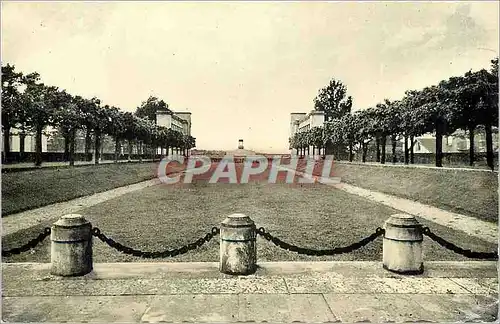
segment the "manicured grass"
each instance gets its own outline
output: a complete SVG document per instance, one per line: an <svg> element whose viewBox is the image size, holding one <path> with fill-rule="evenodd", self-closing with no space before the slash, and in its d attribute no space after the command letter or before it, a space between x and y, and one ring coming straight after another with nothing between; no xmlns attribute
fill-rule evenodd
<svg viewBox="0 0 500 324"><path fill-rule="evenodd" d="M341 177L342 181L357 186L413 200L447 210L475 217L484 220L494 222L498 222L498 174L491 172L452 170L441 170L421 168L383 167L368 165L337 163L332 168L334 176Z"/></svg>
<svg viewBox="0 0 500 324"><path fill-rule="evenodd" d="M158 185L119 197L84 210L80 212L105 234L119 242L133 248L149 251L177 248L197 240L231 213L245 213L253 219L258 227L263 226L272 234L288 242L299 246L320 249L349 245L369 235L396 211L387 207L324 185L316 184L270 184L259 182L252 182L248 184L209 184L201 180L192 184ZM318 257L304 256L281 249L258 237L258 261L329 260L382 260L382 237L367 246L352 253L330 257ZM497 246L445 227L422 221L435 232L463 247L478 251L495 251ZM160 261L219 261L219 236L208 244L185 255L164 259ZM94 238L94 262L134 262L155 261L121 254ZM50 262L49 239L32 252L8 258L3 258L2 262ZM424 242L424 256L426 260L462 260L466 259L443 248L426 238ZM18 246L38 234L49 222L3 237L3 250Z"/></svg>
<svg viewBox="0 0 500 324"><path fill-rule="evenodd" d="M72 168L67 167L59 168L44 168L35 170L2 174L2 217L15 213L92 194L155 178L157 163L121 163L119 164L110 164L83 166Z"/></svg>

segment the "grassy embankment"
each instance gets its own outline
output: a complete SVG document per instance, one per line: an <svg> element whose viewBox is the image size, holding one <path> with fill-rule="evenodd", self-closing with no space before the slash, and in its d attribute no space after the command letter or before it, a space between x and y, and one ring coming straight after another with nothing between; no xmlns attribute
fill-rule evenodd
<svg viewBox="0 0 500 324"><path fill-rule="evenodd" d="M101 203L80 212L105 234L119 242L131 247L147 251L158 251L180 247L201 237L214 226L218 226L225 217L232 213L245 213L253 219L258 227L263 226L272 234L290 243L303 247L325 249L348 245L369 235L391 215L398 211L322 184L269 184L264 181L255 181L247 184L209 183L201 177L193 184L162 185L154 186ZM258 261L301 260L381 260L382 238L378 239L364 248L351 253L332 257L310 257L283 250L260 238L258 242ZM463 247L478 251L495 251L497 246L448 228L421 220L422 224L430 227L433 231ZM219 236L206 245L182 256L160 260L165 261L217 261L219 257ZM95 239L94 252L94 262L142 262L147 260L121 254ZM49 243L48 239L31 253L26 253L2 260L6 262L50 262ZM3 237L4 250L26 243L27 238L36 236L48 222ZM465 260L425 238L424 243L424 259L429 260Z"/></svg>

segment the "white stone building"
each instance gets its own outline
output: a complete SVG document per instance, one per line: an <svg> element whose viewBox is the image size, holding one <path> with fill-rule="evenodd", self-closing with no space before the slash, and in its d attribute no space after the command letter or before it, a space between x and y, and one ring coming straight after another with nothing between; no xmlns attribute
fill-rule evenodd
<svg viewBox="0 0 500 324"><path fill-rule="evenodd" d="M168 129L172 129L180 132L184 135L191 135L191 112L173 112L166 110L158 110L156 113L156 125L167 127ZM161 151L161 148L157 148L158 154L164 154L166 153Z"/></svg>
<svg viewBox="0 0 500 324"><path fill-rule="evenodd" d="M158 110L156 113L156 124L160 126L164 126L180 132L184 135L191 135L191 112L172 112L165 110Z"/></svg>
<svg viewBox="0 0 500 324"><path fill-rule="evenodd" d="M10 131L10 152L20 152L21 146L21 139L20 135L22 130L13 127ZM35 136L33 132L25 131L24 146L24 152L28 153L31 152L35 152ZM47 148L48 138L44 132L42 135L42 152L47 152ZM49 127L46 130L46 132L53 132L53 129ZM1 151L4 152L4 142L1 146ZM2 132L2 141L3 139L3 130Z"/></svg>
<svg viewBox="0 0 500 324"><path fill-rule="evenodd" d="M317 127L323 127L325 119L324 112L320 111L313 110L308 113L290 113L290 139L298 132L306 131L312 128ZM291 148L291 153L295 155L295 150Z"/></svg>

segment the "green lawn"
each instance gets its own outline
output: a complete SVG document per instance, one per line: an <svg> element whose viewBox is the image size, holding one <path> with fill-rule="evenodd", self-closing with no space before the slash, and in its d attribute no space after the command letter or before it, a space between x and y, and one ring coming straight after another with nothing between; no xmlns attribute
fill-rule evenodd
<svg viewBox="0 0 500 324"><path fill-rule="evenodd" d="M109 164L82 166L71 168L67 167L57 168L45 168L29 171L6 173L2 174L2 217L15 213L92 194L154 178L156 171L157 163L122 163L118 164Z"/></svg>
<svg viewBox="0 0 500 324"><path fill-rule="evenodd" d="M230 213L245 213L255 221L258 227L263 226L272 234L292 244L312 248L329 248L347 245L359 240L370 234L396 211L387 207L324 185L296 185L259 183L255 182L243 185L219 184L210 184L201 181L188 185L159 185L128 194L94 206L80 212L104 233L119 242L137 249L152 251L175 248L194 241L219 224ZM331 257L309 257L282 250L259 237L258 243L258 257L259 261L300 260L381 260L382 237L365 247L352 253ZM497 246L438 225L421 221L435 232L465 248L490 252L496 250ZM219 261L219 236L207 245L183 255L161 261ZM147 260L121 254L94 239L94 262L142 262ZM9 258L4 258L2 262L50 262L49 240L32 252ZM426 260L462 260L466 259L446 250L428 239L424 239L424 256ZM3 249L8 249L26 242L28 238L36 236L46 224L41 225L3 237Z"/></svg>
<svg viewBox="0 0 500 324"><path fill-rule="evenodd" d="M388 166L384 167L369 165L338 163L332 167L332 173L336 176L341 177L342 181L357 186L413 200L447 210L463 214L492 222L498 222L498 173L489 172L418 168L392 167Z"/></svg>

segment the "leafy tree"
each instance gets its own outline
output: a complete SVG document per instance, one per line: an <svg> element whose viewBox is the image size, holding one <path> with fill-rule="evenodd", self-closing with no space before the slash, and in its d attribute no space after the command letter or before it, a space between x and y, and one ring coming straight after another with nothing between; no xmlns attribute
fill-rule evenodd
<svg viewBox="0 0 500 324"><path fill-rule="evenodd" d="M401 100L399 105L402 110L402 126L405 136L405 140L409 139L410 145L409 149L407 142L405 145L405 163L408 163L408 154L409 156L409 161L412 165L414 162L414 151L415 137L420 136L429 131L430 127L432 127L427 119L426 111L419 108L426 103L426 99L419 91L411 90L406 92L404 98Z"/></svg>
<svg viewBox="0 0 500 324"><path fill-rule="evenodd" d="M291 149L295 149L296 151L296 155L299 155L299 148L298 137L298 133L294 133L294 135L289 139L290 147Z"/></svg>
<svg viewBox="0 0 500 324"><path fill-rule="evenodd" d="M69 161L70 166L74 166L74 158L76 142L76 133L82 124L82 117L81 110L83 99L78 96L73 98L72 96L63 91L61 94L61 107L55 111L54 118L54 122L59 128L65 139L65 159Z"/></svg>
<svg viewBox="0 0 500 324"><path fill-rule="evenodd" d="M451 107L455 104L453 97L450 92L442 82L440 85L428 87L424 88L419 94L424 104L418 108L422 117L424 115L424 125L426 125L425 133L435 131L436 143L436 152L435 165L438 167L442 167L442 159L443 155L442 148L442 140L444 135L453 133L456 129L451 121Z"/></svg>
<svg viewBox="0 0 500 324"><path fill-rule="evenodd" d="M493 150L492 127L494 125L498 125L499 120L498 111L498 94L499 90L498 77L498 58L492 60L492 66L491 71L482 70L477 72L477 80L482 91L482 96L478 111L478 123L485 126L487 157L487 164L492 170L494 169L493 156Z"/></svg>
<svg viewBox="0 0 500 324"><path fill-rule="evenodd" d="M92 137L92 133L94 129L97 122L97 112L99 108L100 102L99 98L95 98L89 99L84 99L81 108L82 115L83 121L83 125L85 129L85 147L84 149L86 160L89 161L91 160L90 154Z"/></svg>
<svg viewBox="0 0 500 324"><path fill-rule="evenodd" d="M351 113L352 103L352 97L347 95L347 87L340 81L332 79L327 86L319 90L318 94L314 100L314 104L315 110L319 111L323 111L325 115L325 121L330 121L334 119L339 119L345 115Z"/></svg>
<svg viewBox="0 0 500 324"><path fill-rule="evenodd" d="M149 119L144 118L140 118L136 116L135 119L135 125L136 143L139 155L139 159L142 163L142 156L144 153L144 145L148 145L152 143L153 139L152 136L153 130L155 126Z"/></svg>
<svg viewBox="0 0 500 324"><path fill-rule="evenodd" d="M388 99L384 99L384 103L380 103L376 105L374 117L376 121L375 127L374 132L375 130L376 135L380 140L381 150L380 164L385 164L386 160L386 150L387 136L391 135L392 129L391 130L392 123L392 119L390 107L391 103Z"/></svg>
<svg viewBox="0 0 500 324"><path fill-rule="evenodd" d="M397 158L396 151L397 143L405 133L403 126L403 118L404 120L403 112L400 101L394 101L392 102L386 101L387 105L386 110L387 108L386 116L387 120L386 122L391 139L392 155L392 162L393 164L397 162Z"/></svg>
<svg viewBox="0 0 500 324"><path fill-rule="evenodd" d="M70 161L70 155L71 137L73 134L73 128L76 126L72 124L77 118L79 123L82 121L78 119L79 115L73 98L70 94L63 90L61 91L59 96L60 98L59 109L56 109L54 113L54 124L59 130L59 134L63 135L64 143L64 150L63 161ZM76 125L77 128L80 125ZM65 120L68 119L68 122Z"/></svg>
<svg viewBox="0 0 500 324"><path fill-rule="evenodd" d="M24 83L23 73L15 71L15 66L8 64L6 66L2 66L2 90L1 103L2 107L1 112L4 149L4 159L8 161L10 153L10 137L11 129L15 126L19 119L17 113L20 109L22 105L22 97L19 89Z"/></svg>
<svg viewBox="0 0 500 324"><path fill-rule="evenodd" d="M159 110L165 110L169 112L173 112L169 108L168 104L154 96L150 96L146 101L142 102L141 106L136 109L135 116L142 118L146 118L156 123L156 112Z"/></svg>
<svg viewBox="0 0 500 324"><path fill-rule="evenodd" d="M360 124L356 115L347 114L342 117L339 121L339 126L343 142L347 144L348 148L349 155L348 156L349 162L353 162L354 151L353 153L354 147L359 141Z"/></svg>
<svg viewBox="0 0 500 324"><path fill-rule="evenodd" d="M442 86L446 88L452 97L454 104L450 106L452 122L458 127L469 133L469 140L470 144L469 149L469 164L472 166L474 162L475 155L474 154L475 149L474 146L474 134L479 122L479 104L484 96L485 94L478 79L478 73L467 72L464 76L458 77L453 77L446 81L442 81Z"/></svg>
<svg viewBox="0 0 500 324"><path fill-rule="evenodd" d="M112 123L113 111L111 107L107 105L103 107L97 106L95 112L93 126L93 130L95 138L95 143L94 147L95 155L94 163L99 165L101 146L103 137L106 133L110 133L112 128L113 128Z"/></svg>
<svg viewBox="0 0 500 324"><path fill-rule="evenodd" d="M24 98L27 119L26 124L35 131L35 166L40 166L42 163L42 138L43 130L48 126L54 124L54 120L56 115L56 111L60 108L65 99L64 93L59 91L58 88L51 86L46 86L42 83L38 83L38 79L34 79L27 83Z"/></svg>
<svg viewBox="0 0 500 324"><path fill-rule="evenodd" d="M355 116L357 122L358 132L357 136L362 149L362 162L366 162L366 158L368 149L368 144L373 140L374 136L374 130L375 124L374 126L375 119L373 118L374 112L372 107L367 109L355 112L354 116Z"/></svg>
<svg viewBox="0 0 500 324"><path fill-rule="evenodd" d="M343 158L345 151L346 142L344 134L345 130L344 124L341 119L333 119L324 123L324 127L325 133L324 137L325 147L329 145L334 148L333 155L339 160Z"/></svg>
<svg viewBox="0 0 500 324"><path fill-rule="evenodd" d="M182 146L184 156L188 156L188 151L193 148L195 147L195 138L189 135L184 135L183 142L183 148Z"/></svg>
<svg viewBox="0 0 500 324"><path fill-rule="evenodd" d="M115 141L115 157L114 155L115 162L117 162L121 151L121 146L122 142L125 138L126 128L124 112L123 112L116 107L111 106L109 110L109 116L111 120L110 124L107 130L107 134L113 137Z"/></svg>
<svg viewBox="0 0 500 324"><path fill-rule="evenodd" d="M311 142L310 143L313 147L313 154L315 154L314 150L317 148L317 154L321 155L321 149L323 146L323 127L315 126L317 127L313 127L310 131L310 138Z"/></svg>

